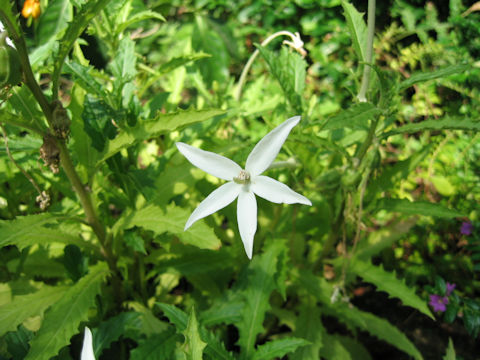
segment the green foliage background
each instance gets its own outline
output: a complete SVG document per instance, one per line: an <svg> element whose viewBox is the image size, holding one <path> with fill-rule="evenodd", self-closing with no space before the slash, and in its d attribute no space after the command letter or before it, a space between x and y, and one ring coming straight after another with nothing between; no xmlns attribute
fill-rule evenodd
<svg viewBox="0 0 480 360"><path fill-rule="evenodd" d="M334 0L310 1L235 1L41 0L42 16L32 22L16 15L22 4L0 0L0 17L20 55L24 84L3 84L0 117L5 145L0 150L0 359L79 359L85 325L92 329L96 359L338 359L411 358L453 358L473 359L480 325L478 273L480 269L479 158L479 11L466 1L422 2L396 0L377 4L373 64L366 57L367 31L366 4ZM268 170L268 174L308 197L314 206L280 205L258 199L258 227L251 262L245 255L236 224L234 204L183 230L191 211L221 182L188 164L174 145L178 140L228 157L242 165L255 143L282 121L301 114L302 122L293 130L277 159L290 165ZM438 290L443 279L458 286L443 319L428 306L428 295ZM282 30L300 33L308 56L303 57L278 39L265 46L260 45L267 36ZM259 53L237 100L238 80L246 60L258 49ZM364 66L371 68L368 102L357 101ZM474 230L469 236L459 232L462 221L471 221ZM49 195L49 206L41 206L36 199L44 191ZM439 329L442 321L452 324L448 334ZM415 317L415 327L404 326L409 317Z"/></svg>

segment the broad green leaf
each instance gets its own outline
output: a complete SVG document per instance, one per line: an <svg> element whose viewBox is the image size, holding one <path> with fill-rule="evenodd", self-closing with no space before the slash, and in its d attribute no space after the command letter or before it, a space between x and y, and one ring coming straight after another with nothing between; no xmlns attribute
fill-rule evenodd
<svg viewBox="0 0 480 360"><path fill-rule="evenodd" d="M360 343L349 337L338 335L334 335L337 339L342 345L351 355L354 360L372 360L370 354L366 348Z"/></svg>
<svg viewBox="0 0 480 360"><path fill-rule="evenodd" d="M99 0L97 1L88 1L83 4L80 10L75 15L73 21L69 23L66 31L60 42L60 48L54 62L54 69L52 77L54 98L58 97L58 83L64 62L68 54L71 50L75 42L86 28L93 17L99 13L111 0Z"/></svg>
<svg viewBox="0 0 480 360"><path fill-rule="evenodd" d="M456 355L452 339L450 337L449 340L448 345L445 356L444 355L443 360L456 360Z"/></svg>
<svg viewBox="0 0 480 360"><path fill-rule="evenodd" d="M48 3L48 6L41 15L38 26L36 35L37 40L40 45L46 44L50 39L59 37L67 27L73 16L73 10L69 0L55 0Z"/></svg>
<svg viewBox="0 0 480 360"><path fill-rule="evenodd" d="M455 187L454 187L448 179L444 176L432 176L430 179L433 184L435 188L442 196L449 197L454 195L456 191Z"/></svg>
<svg viewBox="0 0 480 360"><path fill-rule="evenodd" d="M295 330L294 335L300 337L309 341L309 344L296 350L289 358L293 360L315 360L319 359L320 350L324 343L322 338L325 331L321 319L321 314L318 306L312 301L312 303L307 305L300 305L300 313L295 324Z"/></svg>
<svg viewBox="0 0 480 360"><path fill-rule="evenodd" d="M399 212L408 215L417 215L430 216L444 218L451 218L462 217L465 215L453 209L447 208L439 204L423 201L418 201L412 202L406 199L397 199L385 198L381 199L377 205L377 210L381 209L386 210L390 212Z"/></svg>
<svg viewBox="0 0 480 360"><path fill-rule="evenodd" d="M325 332L323 336L326 346L322 347L320 354L322 358L329 360L335 360L339 359L346 360L356 360L357 358L352 355L340 340L340 336L336 335L331 335Z"/></svg>
<svg viewBox="0 0 480 360"><path fill-rule="evenodd" d="M155 334L149 337L145 340L141 342L137 347L130 352L130 360L159 360L170 359L176 347L177 341L181 341L179 335L175 333L175 329L171 328L166 331L159 334Z"/></svg>
<svg viewBox="0 0 480 360"><path fill-rule="evenodd" d="M244 303L239 300L235 298L231 298L227 296L224 298L216 298L212 306L207 310L201 312L200 317L201 323L206 326L210 325L227 324L234 324L241 320Z"/></svg>
<svg viewBox="0 0 480 360"><path fill-rule="evenodd" d="M188 277L190 275L205 274L212 272L225 270L231 267L232 258L226 254L221 252L215 251L201 250L197 248L191 248L192 250L183 249L178 255L171 252L170 253L168 258L164 260L156 267L157 271L163 272L170 268L176 269L179 273Z"/></svg>
<svg viewBox="0 0 480 360"><path fill-rule="evenodd" d="M136 312L123 312L101 323L98 328L92 329L93 339L93 346L96 358L99 358L103 350L108 348L111 343L121 338L121 336L125 334L128 329L132 328L133 324L140 323L140 314Z"/></svg>
<svg viewBox="0 0 480 360"><path fill-rule="evenodd" d="M97 81L97 79L91 74L96 70L91 66L84 66L74 61L70 61L65 63L65 71L72 76L74 80L76 85L78 85L91 94L94 94L108 103L109 101L109 95L104 85Z"/></svg>
<svg viewBox="0 0 480 360"><path fill-rule="evenodd" d="M39 129L45 131L47 128L45 124L43 114L40 109L33 95L26 85L19 88L14 86L10 93L9 103L16 112L23 117L22 123L26 125L29 124L27 128L35 129Z"/></svg>
<svg viewBox="0 0 480 360"><path fill-rule="evenodd" d="M2 235L0 238L0 246L15 245L21 250L28 246L36 244L49 244L54 242L58 242L68 244L75 244L81 247L91 247L88 243L84 241L79 237L65 233L53 227L58 224L60 219L51 214L44 213L44 214L20 216L13 220L0 220L0 232Z"/></svg>
<svg viewBox="0 0 480 360"><path fill-rule="evenodd" d="M27 118L9 112L4 109L0 109L0 117L1 121L7 124L26 129L28 129L40 134L43 129L37 123L32 121ZM10 146L10 140L9 143Z"/></svg>
<svg viewBox="0 0 480 360"><path fill-rule="evenodd" d="M71 112L72 116L71 129L71 133L73 140L73 153L78 161L79 168L83 167L81 174L86 174L82 180L86 183L95 172L95 166L100 154L93 145L93 141L91 137L86 135L84 121L82 117L84 109L84 102L86 91L79 86L74 85L71 92L71 101L68 108Z"/></svg>
<svg viewBox="0 0 480 360"><path fill-rule="evenodd" d="M278 359L283 357L283 356L296 350L297 348L302 347L309 345L309 342L303 339L299 338L290 337L270 341L258 347L253 356L251 360L259 360Z"/></svg>
<svg viewBox="0 0 480 360"><path fill-rule="evenodd" d="M468 70L471 66L467 64L459 64L457 65L451 65L435 71L427 72L416 73L400 83L400 91L404 90L417 83L435 79L442 78L455 74L459 73L463 73Z"/></svg>
<svg viewBox="0 0 480 360"><path fill-rule="evenodd" d="M365 62L366 60L367 34L367 27L363 18L363 13L358 12L354 6L345 0L341 2L344 10L344 14L351 37L354 49L360 62Z"/></svg>
<svg viewBox="0 0 480 360"><path fill-rule="evenodd" d="M356 129L363 130L367 130L369 122L379 115L382 111L370 103L358 103L345 110L343 110L338 114L328 119L322 128L322 130L332 130L346 128Z"/></svg>
<svg viewBox="0 0 480 360"><path fill-rule="evenodd" d="M202 360L203 356L203 351L207 344L201 338L199 331L199 325L196 318L193 306L190 313L185 331L182 332L185 337L185 341L181 349L184 351L187 360Z"/></svg>
<svg viewBox="0 0 480 360"><path fill-rule="evenodd" d="M117 55L113 60L110 66L113 74L117 79L120 84L124 84L134 79L136 72L136 67L135 44L133 40L131 40L129 36L124 36L120 41L117 51Z"/></svg>
<svg viewBox="0 0 480 360"><path fill-rule="evenodd" d="M432 319L435 319L427 305L425 300L416 295L415 289L409 286L407 286L405 282L396 278L395 273L391 273L384 270L382 266L375 266L367 262L357 260L351 262L349 266L349 270L366 281L375 285L379 291L385 291L389 296L399 298L404 305L413 307Z"/></svg>
<svg viewBox="0 0 480 360"><path fill-rule="evenodd" d="M185 223L190 215L188 211L172 204L164 208L154 205L149 205L136 211L131 212L123 217L115 226L113 230L128 229L132 227L137 226L153 231L157 234L168 232L177 236L183 242L200 248L209 249L217 249L222 245L213 230L205 224L201 222L194 225L189 231L184 231Z"/></svg>
<svg viewBox="0 0 480 360"><path fill-rule="evenodd" d="M67 290L62 298L56 304L52 305L50 309L46 314L41 327L32 341L30 350L25 360L47 360L56 355L61 348L69 344L71 336L78 332L78 327L82 321L88 320L89 313L89 309L95 305L95 298L100 292L101 286L109 272L107 265L104 263L100 263L90 268L90 272Z"/></svg>
<svg viewBox="0 0 480 360"><path fill-rule="evenodd" d="M154 120L140 122L134 127L122 132L112 140L107 143L101 161L102 162L115 154L121 150L138 142L156 137L164 133L173 131L181 127L210 119L211 118L225 113L225 111L217 109L205 110L182 110L171 114L159 114Z"/></svg>
<svg viewBox="0 0 480 360"><path fill-rule="evenodd" d="M285 47L282 47L281 51L277 53L269 50L261 46L257 46L257 48L264 59L265 59L272 74L277 80L290 104L298 113L302 113L302 103L303 93L305 86L306 67L307 65L304 59L296 52L292 52Z"/></svg>
<svg viewBox="0 0 480 360"><path fill-rule="evenodd" d="M416 123L411 123L400 127L385 133L380 136L383 138L388 138L389 136L406 133L414 133L422 131L439 130L462 130L467 131L471 130L476 131L480 131L480 121L467 118L453 117L447 117L440 119L431 120L427 120Z"/></svg>
<svg viewBox="0 0 480 360"><path fill-rule="evenodd" d="M270 242L264 254L255 256L248 266L247 287L243 292L243 296L245 300L245 306L242 315L242 319L237 325L239 332L239 338L238 343L242 350L243 358L250 359L255 352L256 336L264 331L263 324L265 314L270 308L269 300L271 293L275 288L275 282L274 278L277 272L277 261L282 252L286 251L286 245L282 242Z"/></svg>
<svg viewBox="0 0 480 360"><path fill-rule="evenodd" d="M33 316L42 315L44 311L59 300L64 294L67 288L63 287L55 287L45 286L33 294L15 296L12 302L5 305L0 306L0 336L2 336L9 331L15 331L20 324L28 318Z"/></svg>

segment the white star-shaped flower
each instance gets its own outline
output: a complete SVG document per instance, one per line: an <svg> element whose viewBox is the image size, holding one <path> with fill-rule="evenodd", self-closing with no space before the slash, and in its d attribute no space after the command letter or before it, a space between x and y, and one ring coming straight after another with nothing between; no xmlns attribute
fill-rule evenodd
<svg viewBox="0 0 480 360"><path fill-rule="evenodd" d="M273 130L260 140L248 156L244 170L235 162L223 156L196 148L181 142L175 143L178 149L193 165L214 176L228 181L213 192L199 204L187 221L184 230L188 229L195 222L227 206L237 198L237 220L240 234L248 259L252 257L254 235L257 228L257 205L255 195L259 196L271 202L291 204L296 203L312 205L308 199L292 190L288 186L269 177L261 175L273 162L293 127L297 125L300 120L300 116L296 116L287 120Z"/></svg>
<svg viewBox="0 0 480 360"><path fill-rule="evenodd" d="M81 353L81 360L95 360L95 359L92 342L92 334L89 328L85 326L84 338L83 345Z"/></svg>

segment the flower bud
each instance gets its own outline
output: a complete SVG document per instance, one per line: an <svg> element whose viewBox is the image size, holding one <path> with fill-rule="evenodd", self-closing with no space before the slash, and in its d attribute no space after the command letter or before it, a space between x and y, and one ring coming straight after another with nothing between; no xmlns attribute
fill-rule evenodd
<svg viewBox="0 0 480 360"><path fill-rule="evenodd" d="M70 133L70 124L71 122L68 116L67 112L59 100L58 100L53 103L53 118L52 125L54 132L55 136L60 139L64 139L64 140L68 138Z"/></svg>
<svg viewBox="0 0 480 360"><path fill-rule="evenodd" d="M36 19L40 16L41 12L40 2L37 0L26 0L24 3L21 13L24 18L27 18L32 17Z"/></svg>
<svg viewBox="0 0 480 360"><path fill-rule="evenodd" d="M40 156L44 162L46 166L49 166L50 170L55 174L59 172L60 155L60 151L57 145L57 141L54 136L50 134L46 134L43 139L43 144L40 149Z"/></svg>

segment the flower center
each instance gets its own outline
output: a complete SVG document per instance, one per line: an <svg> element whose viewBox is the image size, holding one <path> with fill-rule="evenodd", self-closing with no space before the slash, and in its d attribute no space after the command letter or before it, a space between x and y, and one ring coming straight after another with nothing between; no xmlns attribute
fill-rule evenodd
<svg viewBox="0 0 480 360"><path fill-rule="evenodd" d="M243 170L241 170L237 177L234 177L233 180L235 183L240 184L246 184L250 183L250 175L247 171Z"/></svg>

